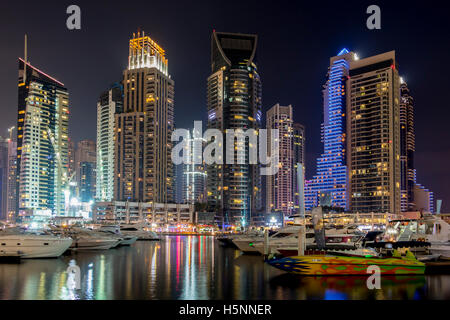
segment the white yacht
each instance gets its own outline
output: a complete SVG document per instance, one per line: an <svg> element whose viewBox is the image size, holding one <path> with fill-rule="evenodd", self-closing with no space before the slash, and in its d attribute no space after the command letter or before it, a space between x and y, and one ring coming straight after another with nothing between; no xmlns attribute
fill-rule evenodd
<svg viewBox="0 0 450 320"><path fill-rule="evenodd" d="M325 235L325 250L351 251L358 252L357 250L361 247L363 237L358 234L340 233L328 234ZM298 235L296 235L292 238L282 239L273 243L269 243L269 253L281 254L287 256L297 255L298 251ZM306 232L306 246L307 250L316 250L317 246L314 232ZM256 246L261 254L264 254L264 246Z"/></svg>
<svg viewBox="0 0 450 320"><path fill-rule="evenodd" d="M61 256L71 245L73 241L70 237L60 237L49 234L41 233L31 233L19 228L9 228L0 230L0 256L19 256L22 258L55 258Z"/></svg>
<svg viewBox="0 0 450 320"><path fill-rule="evenodd" d="M128 246L133 244L137 241L138 237L135 236L122 234L120 230L120 227L115 225L101 225L97 230L97 231L102 232L106 234L113 235L115 235L121 239L118 245L121 246Z"/></svg>
<svg viewBox="0 0 450 320"><path fill-rule="evenodd" d="M258 248L264 248L264 237L260 235L244 235L239 237L235 237L232 241L238 248L240 250L244 253L259 253ZM278 239L284 238L289 239L291 238L298 242L295 238L299 231L300 226L292 226L288 227L282 228L277 232L268 238L270 239L269 243L273 244L273 240Z"/></svg>
<svg viewBox="0 0 450 320"><path fill-rule="evenodd" d="M325 240L327 244L333 244L340 247L347 247L350 249L355 248L355 243L363 237L354 225L350 225L339 229L332 228L325 231ZM300 225L295 225L287 227L281 229L276 233L269 237L268 246L268 253L279 253L278 249L283 248L288 248L290 249L298 247L298 236L300 229ZM246 238L234 241L237 246L244 252L256 252L264 254L264 238L252 239L244 239ZM315 245L315 235L313 230L310 229L306 231L305 237L306 245Z"/></svg>
<svg viewBox="0 0 450 320"><path fill-rule="evenodd" d="M115 247L119 244L121 239L101 234L92 230L78 227L72 227L68 228L52 228L54 233L68 235L73 239L73 243L70 247L71 250L79 251L80 250L106 250Z"/></svg>
<svg viewBox="0 0 450 320"><path fill-rule="evenodd" d="M433 254L442 256L450 259L450 226L446 221L435 215L426 215L419 219L412 219L396 220L391 222L390 226L388 226L385 237L389 237L395 241L424 241L430 243L429 251Z"/></svg>

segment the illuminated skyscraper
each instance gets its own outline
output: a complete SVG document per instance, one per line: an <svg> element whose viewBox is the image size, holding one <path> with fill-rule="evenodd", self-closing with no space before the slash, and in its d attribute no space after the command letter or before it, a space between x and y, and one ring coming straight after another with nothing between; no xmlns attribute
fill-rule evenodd
<svg viewBox="0 0 450 320"><path fill-rule="evenodd" d="M38 213L65 215L66 201L66 190L68 170L68 130L69 108L69 96L68 91L63 84L19 58L18 101L17 150L18 202L19 215L30 215Z"/></svg>
<svg viewBox="0 0 450 320"><path fill-rule="evenodd" d="M74 175L75 171L75 146L73 141L69 136L68 143L68 176L71 177Z"/></svg>
<svg viewBox="0 0 450 320"><path fill-rule="evenodd" d="M266 112L266 129L277 129L279 132L279 169L276 175L266 175L266 210L271 211L282 211L285 217L289 217L294 211L294 197L295 189L293 185L295 173L294 168L293 114L291 105L287 106L280 106L278 103ZM271 145L269 140L268 146Z"/></svg>
<svg viewBox="0 0 450 320"><path fill-rule="evenodd" d="M400 81L396 59L394 50L386 53L355 61L350 62L350 77L347 82L348 91L347 100L347 116L348 155L347 162L349 170L349 183L350 207L353 212L387 212L396 214L400 213L401 208L400 193L401 174L400 161L401 146L400 133Z"/></svg>
<svg viewBox="0 0 450 320"><path fill-rule="evenodd" d="M414 187L416 180L416 174L414 166L415 139L414 126L414 100L406 83L401 78L400 93L400 127L401 151L400 155L401 169L401 211L411 211L415 209L414 192Z"/></svg>
<svg viewBox="0 0 450 320"><path fill-rule="evenodd" d="M261 108L261 82L257 69L256 60L257 36L246 34L222 33L213 31L211 42L211 74L208 79L207 94L208 128L217 129L223 132L225 137L225 131L229 129L240 129L244 130L253 129L258 130L261 126L262 113ZM247 143L245 147L246 153L245 164L217 164L208 166L208 176L207 189L208 203L215 206L222 214L224 224L248 225L251 219L251 215L261 208L261 179L259 169L259 165L249 164L248 149L249 147ZM223 156L226 160L226 141L223 141L224 152Z"/></svg>
<svg viewBox="0 0 450 320"><path fill-rule="evenodd" d="M297 210L299 209L300 195L298 185L297 164L299 163L305 167L305 127L298 123L293 123L293 165L294 171L292 175L293 180L294 200L294 209Z"/></svg>
<svg viewBox="0 0 450 320"><path fill-rule="evenodd" d="M81 202L88 202L93 201L95 197L96 175L96 142L89 140L83 140L79 142L78 141L75 159L76 165L76 179L78 190L78 197Z"/></svg>
<svg viewBox="0 0 450 320"><path fill-rule="evenodd" d="M129 42L129 62L128 67L123 74L124 98L124 112L115 115L115 192L115 200L122 201L137 201L167 203L174 202L174 173L171 153L173 144L171 138L174 127L174 82L168 74L168 61L165 56L165 51L155 42L143 33L138 32Z"/></svg>
<svg viewBox="0 0 450 320"><path fill-rule="evenodd" d="M97 103L97 153L96 158L97 162L96 179L96 199L103 202L112 201L114 198L114 164L115 154L114 150L115 144L114 134L115 122L115 115L119 113L123 112L123 86L120 84L114 84L110 89L102 93Z"/></svg>
<svg viewBox="0 0 450 320"><path fill-rule="evenodd" d="M8 139L0 136L0 219L4 220L8 217L7 210L8 194L7 190L8 182Z"/></svg>
<svg viewBox="0 0 450 320"><path fill-rule="evenodd" d="M204 144L203 138L200 138L202 134L200 131L195 137L192 130L191 138L188 141L188 147L191 151L191 159L189 164L183 164L183 173L182 202L191 204L200 203L206 203L206 182L207 176L204 163L202 163L203 151L202 147ZM194 143L195 140L200 140L200 143ZM198 164L195 162L201 162Z"/></svg>
<svg viewBox="0 0 450 320"><path fill-rule="evenodd" d="M10 137L8 140L8 167L7 198L7 207L6 209L7 213L7 219L14 221L16 217L17 205L17 147L16 136L13 136L13 131L15 127L9 129L10 133Z"/></svg>
<svg viewBox="0 0 450 320"><path fill-rule="evenodd" d="M414 166L415 141L414 118L414 100L406 83L400 77L400 157L401 179L401 211L418 211L423 210L429 212L434 212L434 193L417 183L416 170Z"/></svg>
<svg viewBox="0 0 450 320"><path fill-rule="evenodd" d="M328 78L323 90L324 106L324 121L322 125L322 141L324 145L324 152L317 160L317 173L311 181L306 181L305 186L305 208L308 210L318 205L348 208L347 193L346 139L346 81L349 75L349 66L352 61L355 61L356 57L354 53L344 48L338 55L330 59L330 65L328 73Z"/></svg>

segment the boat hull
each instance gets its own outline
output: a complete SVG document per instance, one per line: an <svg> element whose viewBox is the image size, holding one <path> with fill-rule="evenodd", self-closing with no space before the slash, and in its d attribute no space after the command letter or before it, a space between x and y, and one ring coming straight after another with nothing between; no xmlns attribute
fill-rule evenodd
<svg viewBox="0 0 450 320"><path fill-rule="evenodd" d="M117 245L119 241L114 239L76 239L71 247L71 250L79 251L88 250L107 250L117 246Z"/></svg>
<svg viewBox="0 0 450 320"><path fill-rule="evenodd" d="M424 274L425 270L425 264L413 259L389 258L343 257L345 256L329 256L312 255L308 256L300 256L288 257L280 259L273 259L268 261L269 264L279 269L289 272L304 275L366 275L371 272L367 271L369 266L378 266L382 275Z"/></svg>
<svg viewBox="0 0 450 320"><path fill-rule="evenodd" d="M72 239L68 238L55 239L51 238L33 239L13 236L11 237L3 237L0 239L1 245L0 250L0 254L7 256L14 253L24 259L43 258L56 258L60 256L69 248L72 243Z"/></svg>
<svg viewBox="0 0 450 320"><path fill-rule="evenodd" d="M433 245L430 247L430 251L434 254L437 254L446 258L450 258L450 245Z"/></svg>
<svg viewBox="0 0 450 320"><path fill-rule="evenodd" d="M157 234L153 232L141 231L121 231L121 234L126 236L137 237L137 241L159 241L160 239Z"/></svg>
<svg viewBox="0 0 450 320"><path fill-rule="evenodd" d="M234 239L233 242L237 247L238 249L244 253L249 254L257 254L259 253L255 245L257 243L255 240L249 239Z"/></svg>
<svg viewBox="0 0 450 320"><path fill-rule="evenodd" d="M126 237L121 241L119 245L122 246L129 246L133 244L137 241L137 237L134 237L128 236Z"/></svg>

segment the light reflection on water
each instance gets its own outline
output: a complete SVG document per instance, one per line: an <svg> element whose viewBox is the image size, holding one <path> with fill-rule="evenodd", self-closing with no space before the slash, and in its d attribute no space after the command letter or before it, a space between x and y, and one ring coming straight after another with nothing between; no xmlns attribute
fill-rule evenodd
<svg viewBox="0 0 450 320"><path fill-rule="evenodd" d="M70 300L81 299L199 299L365 299L450 299L450 276L400 276L382 277L380 290L368 290L366 286L366 277L302 277L285 273L263 263L261 256L244 256L237 250L220 247L213 237L203 236L167 236L160 242L139 242L130 247L123 247L106 251L73 253L57 259L25 260L19 264L0 264L0 299L25 299L29 300L58 299ZM75 263L81 268L81 290L68 289L66 270L70 263Z"/></svg>

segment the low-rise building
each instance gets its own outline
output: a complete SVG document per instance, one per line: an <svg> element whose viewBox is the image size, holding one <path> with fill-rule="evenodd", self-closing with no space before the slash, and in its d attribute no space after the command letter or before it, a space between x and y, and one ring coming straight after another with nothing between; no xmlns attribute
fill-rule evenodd
<svg viewBox="0 0 450 320"><path fill-rule="evenodd" d="M168 226L173 226L181 224L194 224L194 206L187 204L168 204L158 203L130 202L114 201L112 202L98 202L94 205L93 212L93 219L95 223L137 223L145 220L156 228L162 228Z"/></svg>

